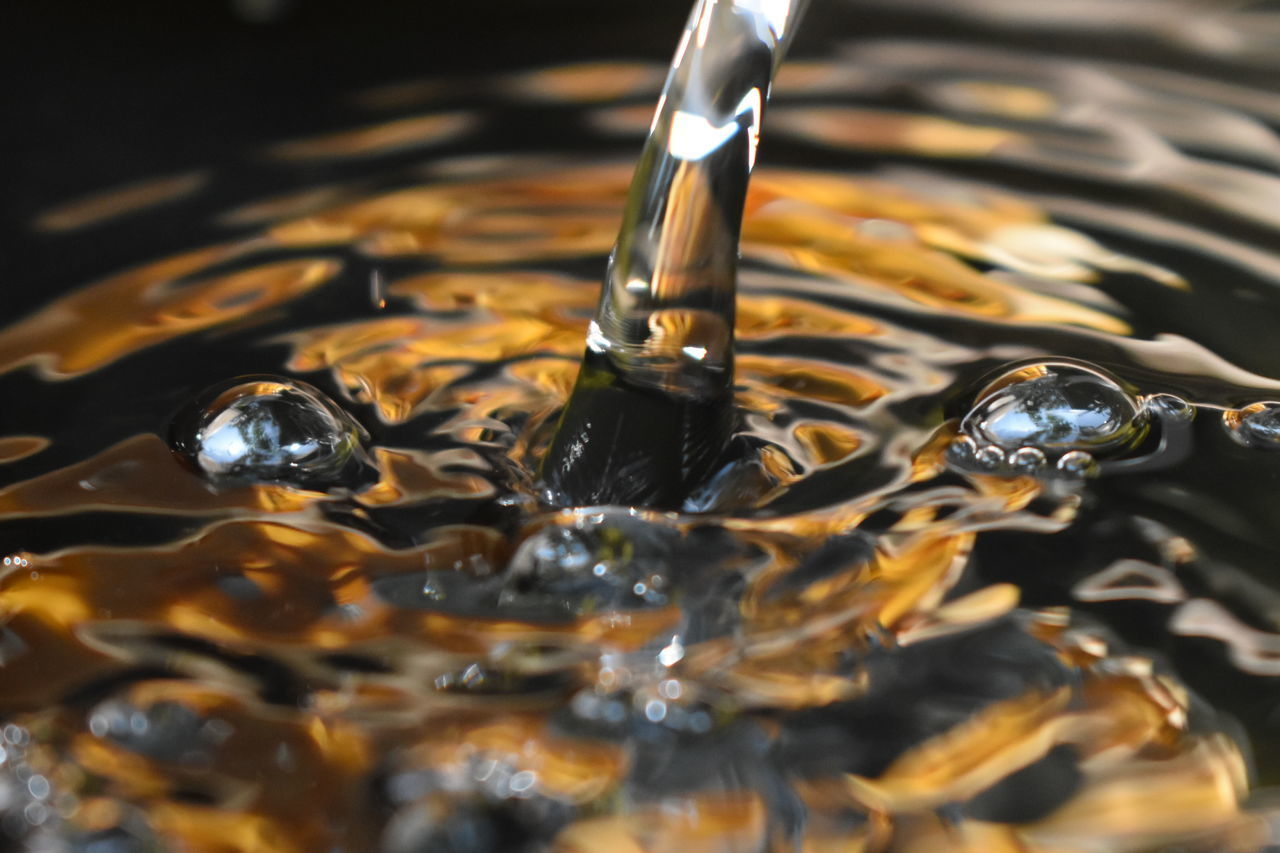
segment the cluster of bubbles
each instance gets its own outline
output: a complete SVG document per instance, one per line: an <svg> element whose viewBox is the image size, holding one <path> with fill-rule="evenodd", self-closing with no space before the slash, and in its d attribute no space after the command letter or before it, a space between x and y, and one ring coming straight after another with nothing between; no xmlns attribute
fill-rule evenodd
<svg viewBox="0 0 1280 853"><path fill-rule="evenodd" d="M678 643L665 642L644 653L656 658L679 658L678 644L727 635L736 628L745 568L759 555L717 527L686 524L673 514L615 506L563 511L539 518L522 536L519 546L500 572L486 563L449 569L433 569L375 579L374 592L394 607L485 617L494 615L538 623L564 623L604 613L634 613L678 606L681 620ZM462 685L467 679L460 674L455 681Z"/></svg>
<svg viewBox="0 0 1280 853"><path fill-rule="evenodd" d="M1129 456L1123 463L1130 466L1166 453L1172 436L1195 416L1193 406L1171 394L1137 395L1098 367L1062 360L1033 362L1005 370L981 391L971 409L960 419L959 434L948 447L947 456L952 465L964 471L1010 476L1054 474L1074 479L1094 475L1102 469L1101 460ZM1144 456L1134 456L1155 427L1162 433L1159 448Z"/></svg>
<svg viewBox="0 0 1280 853"><path fill-rule="evenodd" d="M621 738L639 728L659 726L669 731L699 735L709 733L715 724L715 708L691 696L688 688L679 678L669 677L628 685L625 689L607 690L599 687L580 690L572 699L569 708L574 730ZM604 676L612 683L630 680L625 670L619 679L618 670L607 668Z"/></svg>
<svg viewBox="0 0 1280 853"><path fill-rule="evenodd" d="M204 719L192 709L178 702L160 701L145 707L138 707L124 700L113 698L100 703L89 715L88 727L91 733L118 746L157 761L194 766L206 766L212 763L213 753L233 732L232 724L220 719Z"/></svg>
<svg viewBox="0 0 1280 853"><path fill-rule="evenodd" d="M567 514L525 539L514 555L505 574L498 602L505 608L567 608L572 616L598 611L647 609L667 605L673 592L668 574L670 556L681 534L673 525L649 522L636 513L614 510L585 514Z"/></svg>
<svg viewBox="0 0 1280 853"><path fill-rule="evenodd" d="M457 772L443 773L431 768L407 767L392 769L382 793L393 811L379 842L384 853L415 853L428 850L440 853L467 853L484 850L502 850L516 853L541 849L577 814L572 805L538 793L536 774L500 759L478 757Z"/></svg>
<svg viewBox="0 0 1280 853"><path fill-rule="evenodd" d="M25 726L9 723L0 728L0 827L6 840L16 846L2 849L19 849L36 853L130 853L134 851L158 849L158 843L147 827L144 819L133 809L122 809L113 825L87 830L76 830L64 819L80 807L76 796L61 789L47 769L47 757L41 758L32 734Z"/></svg>
<svg viewBox="0 0 1280 853"><path fill-rule="evenodd" d="M0 776L0 807L3 811L3 828L10 837L21 838L58 817L53 800L54 791L50 780L31 766L27 760L27 751L31 741L30 733L21 726L9 724L0 729L0 767L4 771Z"/></svg>

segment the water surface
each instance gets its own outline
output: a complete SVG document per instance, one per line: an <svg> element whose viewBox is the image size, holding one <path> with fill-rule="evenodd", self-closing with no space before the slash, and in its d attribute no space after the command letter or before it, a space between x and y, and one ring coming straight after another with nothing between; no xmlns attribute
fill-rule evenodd
<svg viewBox="0 0 1280 853"><path fill-rule="evenodd" d="M97 271L0 329L0 381L11 404L1 440L0 713L4 715L3 832L29 849L358 850L754 851L1261 850L1272 841L1280 642L1275 491L1280 472L1267 401L1280 400L1277 198L1276 14L1265 6L1070 3L1054 14L1021 3L913 3L818 11L823 37L797 53L778 82L743 223L736 325L733 464L677 514L603 507L557 512L541 505L537 468L571 388L663 66L612 60L397 83L347 94L363 118L320 134L264 140L235 163L217 162L85 199L54 199L30 227L40 240L69 240L158 217L199 224L190 239ZM1096 478L965 467L948 450L988 383L1002 370L1066 359L1102 370L1134 402L1174 394L1196 410L1185 430L1156 414L1113 444L1102 420L1077 433L1021 431L1056 454L1086 438L1102 463ZM362 466L321 466L315 480L252 482L183 454L182 432L234 377L267 374L309 384L351 416L324 421Z"/></svg>

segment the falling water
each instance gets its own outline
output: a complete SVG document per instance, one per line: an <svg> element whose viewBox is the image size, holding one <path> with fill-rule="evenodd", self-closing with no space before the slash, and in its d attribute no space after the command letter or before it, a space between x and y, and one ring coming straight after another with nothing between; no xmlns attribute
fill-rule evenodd
<svg viewBox="0 0 1280 853"><path fill-rule="evenodd" d="M739 235L749 179L756 160L764 109L776 73L803 14L805 0L766 3L702 0L696 3L678 47L632 183L595 318L590 322L584 365L542 467L550 502L565 505L603 504L680 506L722 458L732 427L733 346Z"/></svg>

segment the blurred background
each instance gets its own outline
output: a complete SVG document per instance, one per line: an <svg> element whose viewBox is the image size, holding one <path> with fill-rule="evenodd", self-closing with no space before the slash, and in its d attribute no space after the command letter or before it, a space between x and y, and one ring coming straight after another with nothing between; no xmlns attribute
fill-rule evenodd
<svg viewBox="0 0 1280 853"><path fill-rule="evenodd" d="M467 3L432 0L381 0L360 4L330 0L193 0L179 3L138 0L111 3L55 2L9 3L0 30L0 67L5 68L4 119L0 124L0 282L0 306L6 314L24 313L54 291L191 242L190 222L169 216L128 217L82 233L47 233L31 226L43 212L79 197L139 181L235 162L265 143L368 122L371 116L349 97L369 87L446 74L458 76L591 58L658 59L668 57L689 9L686 0L489 0ZM297 175L300 186L313 182L315 175Z"/></svg>

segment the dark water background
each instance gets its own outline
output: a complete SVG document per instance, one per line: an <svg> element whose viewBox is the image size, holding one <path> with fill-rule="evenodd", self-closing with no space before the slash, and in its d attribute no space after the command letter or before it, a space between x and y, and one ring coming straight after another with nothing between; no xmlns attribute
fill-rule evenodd
<svg viewBox="0 0 1280 853"><path fill-rule="evenodd" d="M208 0L180 3L136 1L110 5L74 2L22 3L7 9L2 33L5 125L0 132L0 170L6 193L0 208L0 273L6 283L0 296L6 314L23 313L52 295L100 273L199 242L197 219L161 213L66 239L33 233L31 221L49 206L109 187L215 164L243 187L257 181L265 196L283 188L281 179L244 169L245 152L263 143L346 127L368 116L340 96L370 87L443 74L465 75L593 58L640 59L665 62L688 11L683 2L625 0L605 4L564 0L478 4L390 1L358 5L322 0L291 2L275 20L254 24L232 4ZM553 129L533 123L521 135L521 145L554 147L563 142ZM302 187L311 183L307 175L285 177Z"/></svg>

